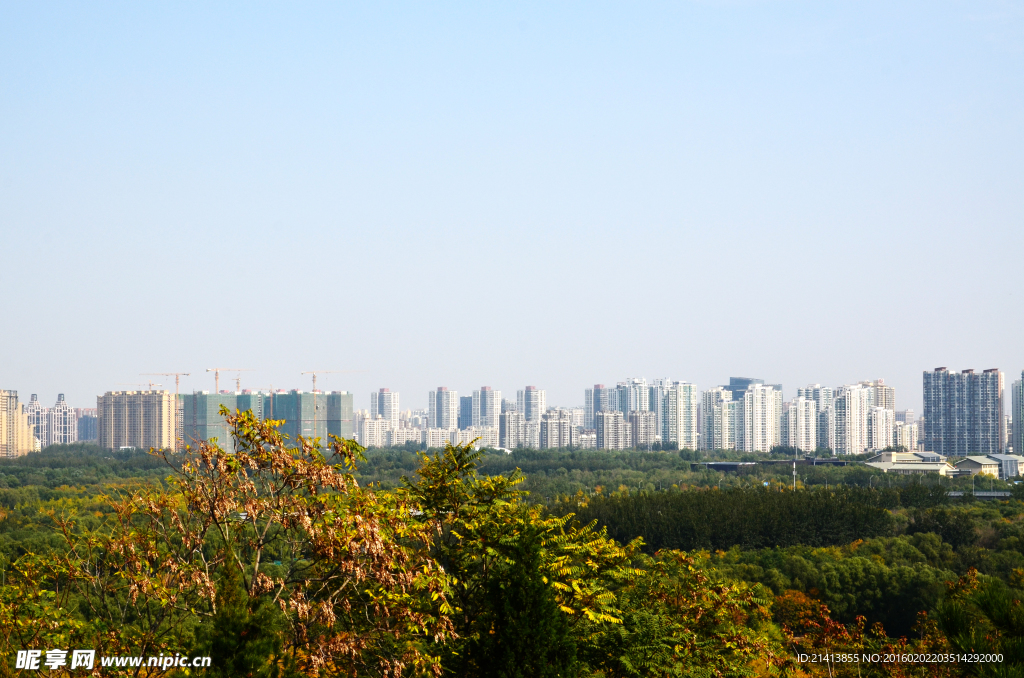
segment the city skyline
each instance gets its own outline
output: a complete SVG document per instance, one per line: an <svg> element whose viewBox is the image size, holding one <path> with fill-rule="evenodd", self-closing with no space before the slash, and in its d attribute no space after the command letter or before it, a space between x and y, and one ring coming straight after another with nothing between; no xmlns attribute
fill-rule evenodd
<svg viewBox="0 0 1024 678"><path fill-rule="evenodd" d="M912 408L897 409L897 390L881 378L833 387L815 383L796 388L796 397L785 401L783 385L752 377L730 377L728 383L701 389L696 384L664 378L627 377L612 387L600 383L584 389L584 407L557 405L547 401L547 391L530 384L517 390L514 402L486 384L465 397L443 385L428 392L426 409L401 409L400 393L384 386L370 393L368 409L357 409L353 392L330 390L231 390L172 393L149 381L147 389L109 391L97 397L96 409L72 408L61 393L53 407L46 408L33 393L27 405L19 404L17 391L6 390L0 421L6 451L27 452L25 430L31 431L35 450L55 444L88 441L95 435L103 448L179 446L199 439L229 440L230 434L220 409L251 411L259 419L280 419L285 435L353 437L366 447L392 447L411 443L432 447L476 441L486 447L637 449L726 449L766 453L781 445L809 454L829 449L833 454L850 455L899 447L950 456L1003 454L1019 447L1024 416L1020 394L1024 378L1010 382L1011 393L1007 396L1005 374L997 369L949 371L945 366L921 373L925 407L916 414Z"/></svg>
<svg viewBox="0 0 1024 678"><path fill-rule="evenodd" d="M370 409L368 397L384 388L401 395L401 410L429 409L428 394L444 382L456 382L443 378L422 390L400 386L408 381L394 380L388 385L363 376L320 374L316 390L323 392L342 391L355 394L355 409ZM885 375L872 375L870 371L840 381L830 382L820 378L813 378L800 382L757 377L763 382L782 386L784 401L792 400L808 385L818 384L832 388L882 378L888 386L896 390L900 408L923 412L923 374L936 369L934 365L916 373L916 380L902 387ZM237 374L231 371L222 371L220 378L221 392L234 393L236 376L240 376L241 390L268 392L271 387L276 390L311 392L312 384L309 376L299 372L291 385L282 378L280 384L261 378L262 370L250 368L248 372ZM617 384L628 379L641 378L651 383L660 378L633 373L633 375L559 388L552 387L542 380L534 380L547 395L547 404L562 407L585 407L584 391L601 382L614 390ZM83 399L69 389L60 388L51 395L39 389L22 389L8 383L0 386L24 395L25 399L36 394L41 402L50 402L65 394L70 407L95 407L95 398L108 391L148 389L149 383L132 383L116 382L98 388L94 394ZM510 400L515 400L517 391L524 389L524 380L501 387L485 381L443 387L462 396L468 396L486 385ZM214 393L215 377L201 369L194 369L192 378L181 376L180 393L203 392ZM1006 375L1004 413L1009 413L1011 384L1024 371L999 367L971 368L948 362L950 371L956 373L971 369L977 372L994 369ZM727 386L734 373L716 380L702 381L671 376L672 380L694 384L701 392L717 386ZM150 381L156 389L174 391L174 386ZM365 388L353 386L357 382L374 384ZM266 382L261 387L252 382Z"/></svg>

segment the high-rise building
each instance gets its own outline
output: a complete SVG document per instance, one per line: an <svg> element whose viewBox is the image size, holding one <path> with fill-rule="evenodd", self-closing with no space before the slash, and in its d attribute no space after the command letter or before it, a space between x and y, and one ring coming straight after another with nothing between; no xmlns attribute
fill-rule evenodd
<svg viewBox="0 0 1024 678"><path fill-rule="evenodd" d="M626 415L632 411L649 411L649 390L645 378L631 378L616 385L618 405L618 409Z"/></svg>
<svg viewBox="0 0 1024 678"><path fill-rule="evenodd" d="M474 427L488 427L497 429L499 425L499 417L501 413L501 392L492 390L491 386L484 386L479 390L473 392L473 409L472 414Z"/></svg>
<svg viewBox="0 0 1024 678"><path fill-rule="evenodd" d="M392 392L387 388L382 388L377 392L371 394L369 411L370 417L375 419L378 415L388 422L387 425L390 428L400 428L400 415L399 392Z"/></svg>
<svg viewBox="0 0 1024 678"><path fill-rule="evenodd" d="M572 413L564 409L556 409L544 413L541 418L539 433L540 437L539 449L567 448L575 447L575 429L572 423Z"/></svg>
<svg viewBox="0 0 1024 678"><path fill-rule="evenodd" d="M1024 371L1022 371L1020 379L1013 382L1012 386L1011 409L1011 418L1012 430L1011 441L1012 453L1016 455L1020 455L1024 456Z"/></svg>
<svg viewBox="0 0 1024 678"><path fill-rule="evenodd" d="M535 422L539 424L542 415L546 410L546 391L538 389L534 386L526 386L525 390L521 390L517 392L517 403L519 411L523 413L527 422Z"/></svg>
<svg viewBox="0 0 1024 678"><path fill-rule="evenodd" d="M181 413L181 437L179 446L196 446L203 441L216 441L221 448L228 451L235 451L231 429L226 420L220 413L220 407L225 407L232 415L238 408L238 394L228 392L212 393L204 390L188 394L178 394ZM253 412L259 416L259 404ZM255 408L249 406L246 410Z"/></svg>
<svg viewBox="0 0 1024 678"><path fill-rule="evenodd" d="M835 449L835 425L834 390L829 387L824 387L819 384L813 384L803 388L797 388L797 397L803 396L816 402L817 412L817 422L816 439L817 449Z"/></svg>
<svg viewBox="0 0 1024 678"><path fill-rule="evenodd" d="M586 429L577 434L578 438L577 447L580 449L596 449L597 445L596 438L596 431L592 429Z"/></svg>
<svg viewBox="0 0 1024 678"><path fill-rule="evenodd" d="M37 394L31 394L29 403L25 405L25 413L27 414L29 423L32 427L35 440L35 447L38 449L46 448L49 444L50 433L49 430L49 421L47 409L43 407L38 398Z"/></svg>
<svg viewBox="0 0 1024 678"><path fill-rule="evenodd" d="M374 448L385 447L388 443L388 433L391 429L389 420L385 419L382 415L377 414L362 419L360 423L359 440L360 445L366 448Z"/></svg>
<svg viewBox="0 0 1024 678"><path fill-rule="evenodd" d="M800 395L785 406L782 418L782 444L795 448L804 452L813 452L818 448L817 437L818 422L817 401L802 395Z"/></svg>
<svg viewBox="0 0 1024 678"><path fill-rule="evenodd" d="M440 387L435 391L428 392L428 415L429 427L447 430L458 428L459 403L457 391L449 391L446 387Z"/></svg>
<svg viewBox="0 0 1024 678"><path fill-rule="evenodd" d="M659 436L657 428L657 418L654 412L642 410L634 410L629 413L629 424L631 431L632 437L630 446L636 449L644 449L649 450L654 443L658 441Z"/></svg>
<svg viewBox="0 0 1024 678"><path fill-rule="evenodd" d="M474 426L474 414L473 410L474 400L472 396L461 396L459 402L458 428L463 431Z"/></svg>
<svg viewBox="0 0 1024 678"><path fill-rule="evenodd" d="M590 429L594 428L594 414L597 412L613 410L619 409L618 402L618 393L615 387L610 387L606 388L604 384L596 384L593 389L585 389L584 412L584 421L583 425L585 429Z"/></svg>
<svg viewBox="0 0 1024 678"><path fill-rule="evenodd" d="M244 390L240 392L213 393L202 391L179 395L181 418L181 445L192 445L215 438L223 449L233 451L235 446L230 427L220 412L222 405L231 413L238 411L251 411L256 418L281 421L280 432L294 442L300 435L306 438L319 438L324 446L329 445L331 435L347 439L358 437L359 432L354 424L354 395L344 391L321 392L288 391L280 390L272 393Z"/></svg>
<svg viewBox="0 0 1024 678"><path fill-rule="evenodd" d="M172 449L174 445L174 430L175 408L171 391L157 390L144 391L113 391L97 397L98 444L107 449L116 450L122 448L142 448Z"/></svg>
<svg viewBox="0 0 1024 678"><path fill-rule="evenodd" d="M797 397L804 397L814 401L816 405L817 410L820 411L833 404L834 394L834 389L828 387L824 387L819 384L813 384L805 387L797 389Z"/></svg>
<svg viewBox="0 0 1024 678"><path fill-rule="evenodd" d="M75 408L75 413L77 425L77 437L79 442L96 441L98 436L97 429L97 416L95 408Z"/></svg>
<svg viewBox="0 0 1024 678"><path fill-rule="evenodd" d="M35 449L35 439L32 428L23 404L18 403L17 391L9 390L0 390L0 458L12 458L24 455Z"/></svg>
<svg viewBox="0 0 1024 678"><path fill-rule="evenodd" d="M280 430L294 441L300 435L307 438L318 437L325 446L330 442L328 436L333 435L341 438L350 439L354 437L353 419L354 395L346 391L316 392L317 393L294 390L276 392L264 402L264 410L266 417L285 421Z"/></svg>
<svg viewBox="0 0 1024 678"><path fill-rule="evenodd" d="M894 428L894 446L901 447L908 451L916 451L918 448L918 425L915 423L903 423L897 422Z"/></svg>
<svg viewBox="0 0 1024 678"><path fill-rule="evenodd" d="M729 385L724 387L732 392L732 400L737 401L742 399L742 394L748 390L751 386L758 385L765 385L764 380L744 377L730 377ZM771 384L766 386L768 386L782 392L782 386L779 384Z"/></svg>
<svg viewBox="0 0 1024 678"><path fill-rule="evenodd" d="M885 385L884 380L880 378L874 381L869 381L861 382L862 385L870 389L870 406L875 407L881 407L891 410L895 412L895 391L894 387Z"/></svg>
<svg viewBox="0 0 1024 678"><path fill-rule="evenodd" d="M47 411L48 445L57 444L69 444L78 441L78 430L76 413L65 400L64 394L58 394L57 403Z"/></svg>
<svg viewBox="0 0 1024 678"><path fill-rule="evenodd" d="M596 445L598 449L625 450L630 448L632 444L632 427L629 421L625 420L621 411L616 410L595 413Z"/></svg>
<svg viewBox="0 0 1024 678"><path fill-rule="evenodd" d="M742 407L742 427L737 423L737 432L742 431L742 440L737 435L737 448L750 452L768 452L781 442L782 392L777 386L753 383L743 392Z"/></svg>
<svg viewBox="0 0 1024 678"><path fill-rule="evenodd" d="M648 387L648 409L656 414L656 425L659 437L665 442L664 437L664 431L665 425L664 416L665 398L668 391L672 386L674 382L667 378L659 378L654 380Z"/></svg>
<svg viewBox="0 0 1024 678"><path fill-rule="evenodd" d="M679 449L698 450L699 439L698 432L698 393L696 385L685 382L672 382L663 386L664 394L661 401L661 443L675 443Z"/></svg>
<svg viewBox="0 0 1024 678"><path fill-rule="evenodd" d="M920 433L926 450L942 455L959 457L998 454L1002 452L1001 445L1006 436L1003 430L1005 425L1003 399L1004 377L997 369L988 369L979 374L969 369L959 373L949 372L944 366L923 374L924 398L923 429Z"/></svg>
<svg viewBox="0 0 1024 678"><path fill-rule="evenodd" d="M897 410L895 414L896 423L907 424L915 423L915 415L914 410L910 409L905 410Z"/></svg>
<svg viewBox="0 0 1024 678"><path fill-rule="evenodd" d="M835 394L834 407L835 415L833 451L837 454L860 454L870 448L868 421L873 395L871 388L861 384L840 387Z"/></svg>
<svg viewBox="0 0 1024 678"><path fill-rule="evenodd" d="M875 406L870 408L868 420L868 449L873 450L883 450L893 447L895 443L895 411L886 407Z"/></svg>
<svg viewBox="0 0 1024 678"><path fill-rule="evenodd" d="M702 429L701 447L706 450L729 449L735 449L735 408L728 406L732 402L732 392L724 387L715 387L706 391L702 395L701 411L704 422Z"/></svg>
<svg viewBox="0 0 1024 678"><path fill-rule="evenodd" d="M500 447L511 450L525 446L526 438L526 422L525 417L522 413L513 409L502 412L499 417L499 443Z"/></svg>

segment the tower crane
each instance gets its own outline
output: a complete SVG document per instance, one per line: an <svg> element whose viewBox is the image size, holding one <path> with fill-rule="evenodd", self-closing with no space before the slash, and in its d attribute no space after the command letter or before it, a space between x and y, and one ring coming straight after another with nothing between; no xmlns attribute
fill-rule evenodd
<svg viewBox="0 0 1024 678"><path fill-rule="evenodd" d="M219 384L219 375L221 371L233 372L250 371L254 371L247 368L225 368L219 367L217 368L207 368L205 372L214 372L215 376L215 393L220 393Z"/></svg>
<svg viewBox="0 0 1024 678"><path fill-rule="evenodd" d="M176 403L179 394L180 376L190 376L190 373L140 373L140 376L175 376L175 399Z"/></svg>

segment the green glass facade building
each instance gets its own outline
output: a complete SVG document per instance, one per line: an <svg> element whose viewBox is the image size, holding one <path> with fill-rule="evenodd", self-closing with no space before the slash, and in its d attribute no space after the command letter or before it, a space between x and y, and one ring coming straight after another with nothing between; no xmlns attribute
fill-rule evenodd
<svg viewBox="0 0 1024 678"><path fill-rule="evenodd" d="M232 412L251 410L258 418L283 421L280 431L293 441L300 435L306 437L319 437L326 445L329 434L345 438L353 438L353 394L346 392L313 393L294 390L271 393L252 392L212 394L208 392L197 392L179 395L179 437L185 445L194 445L197 440L216 440L224 448L233 448L230 429L220 411L222 405Z"/></svg>

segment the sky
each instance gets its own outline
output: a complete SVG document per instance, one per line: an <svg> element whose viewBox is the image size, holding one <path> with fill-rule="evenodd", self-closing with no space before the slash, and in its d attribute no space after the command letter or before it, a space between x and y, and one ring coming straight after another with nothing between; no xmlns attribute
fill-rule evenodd
<svg viewBox="0 0 1024 678"><path fill-rule="evenodd" d="M683 379L707 388L741 375L783 384L786 399L808 382L834 386L881 377L896 388L897 407L920 410L922 370L999 367L1011 383L1024 369L1024 289L1024 1L866 1L403 3L27 3L2 0L0 18L0 387L89 408L104 391L133 388L150 372L184 372L182 391L213 389L212 367L241 368L241 388L310 388L309 370L335 370L317 378L320 388L353 391L360 409L380 386L400 392L403 408L425 407L427 391L443 385L464 393L488 384L511 397L527 384L546 389L549 405L582 406L584 388L634 377ZM153 378L173 390L173 377Z"/></svg>

